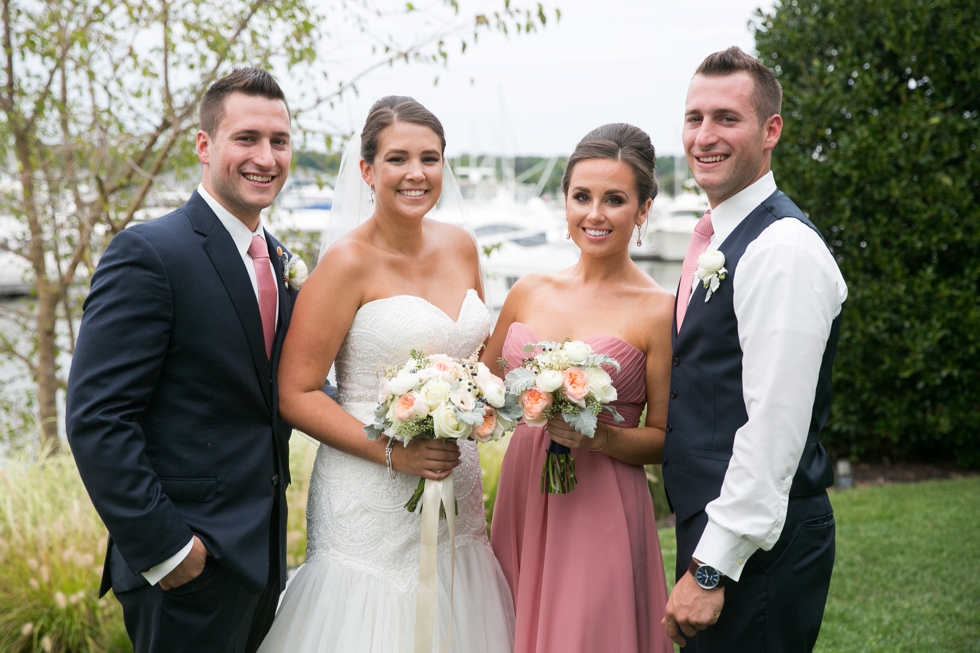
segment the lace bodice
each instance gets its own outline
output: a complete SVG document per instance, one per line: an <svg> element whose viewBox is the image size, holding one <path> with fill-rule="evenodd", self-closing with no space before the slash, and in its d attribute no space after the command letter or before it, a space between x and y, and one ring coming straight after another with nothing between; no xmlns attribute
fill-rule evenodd
<svg viewBox="0 0 980 653"><path fill-rule="evenodd" d="M307 557L328 556L332 562L377 576L405 595L414 591L417 585L420 527L419 516L407 512L403 507L417 485L418 477L399 474L391 481L386 468L321 444L312 473L307 511L308 527ZM480 347L490 330L490 316L475 290L467 291L456 320L426 300L416 296L400 295L367 303L358 310L335 360L339 404L361 422L371 422L378 393L378 369L383 365L401 365L414 347L427 354L443 353L455 357L467 357ZM461 464L452 472L459 511L456 523L456 547L474 544L487 547L481 471L475 443L461 443ZM448 554L448 531L444 521L440 523L439 556Z"/></svg>

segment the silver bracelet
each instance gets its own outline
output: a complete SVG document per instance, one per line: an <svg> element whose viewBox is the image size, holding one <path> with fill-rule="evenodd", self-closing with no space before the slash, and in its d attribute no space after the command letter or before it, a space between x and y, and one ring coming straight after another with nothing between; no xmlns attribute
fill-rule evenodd
<svg viewBox="0 0 980 653"><path fill-rule="evenodd" d="M392 466L392 450L395 442L394 438L389 437L387 444L386 443L385 456L389 478L393 480L396 476Z"/></svg>

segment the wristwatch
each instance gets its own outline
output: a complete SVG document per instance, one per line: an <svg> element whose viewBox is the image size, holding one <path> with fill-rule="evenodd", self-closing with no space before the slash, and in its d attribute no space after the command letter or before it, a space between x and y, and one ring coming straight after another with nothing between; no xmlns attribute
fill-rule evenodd
<svg viewBox="0 0 980 653"><path fill-rule="evenodd" d="M723 587L729 578L710 565L704 564L692 558L689 567L689 571L699 586L706 590L711 590Z"/></svg>

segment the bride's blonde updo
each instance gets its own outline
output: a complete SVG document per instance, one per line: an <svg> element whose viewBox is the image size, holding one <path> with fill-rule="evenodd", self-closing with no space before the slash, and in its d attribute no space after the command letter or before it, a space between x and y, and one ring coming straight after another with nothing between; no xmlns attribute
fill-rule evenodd
<svg viewBox="0 0 980 653"><path fill-rule="evenodd" d="M655 150L647 133L634 126L623 123L612 123L597 128L588 133L578 144L567 162L561 182L562 194L567 195L571 174L576 164L584 160L595 159L622 161L629 165L633 172L635 188L641 205L647 198L654 199L658 192L658 186L655 168Z"/></svg>
<svg viewBox="0 0 980 653"><path fill-rule="evenodd" d="M440 138L443 156L446 145L446 141L443 127L438 118L422 105L412 98L404 96L386 96L377 101L370 109L365 125L361 133L361 156L369 165L373 164L378 149L381 132L396 121L418 124L429 128Z"/></svg>

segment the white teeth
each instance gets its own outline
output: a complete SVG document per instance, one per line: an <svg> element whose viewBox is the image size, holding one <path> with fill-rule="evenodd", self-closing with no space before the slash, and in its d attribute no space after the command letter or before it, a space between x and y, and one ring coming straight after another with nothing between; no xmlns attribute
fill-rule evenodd
<svg viewBox="0 0 980 653"><path fill-rule="evenodd" d="M402 190L401 193L409 197L420 197L425 194L425 190Z"/></svg>
<svg viewBox="0 0 980 653"><path fill-rule="evenodd" d="M607 234L611 233L611 230L601 230L587 229L586 227L585 231L588 235L595 236L595 237L607 235Z"/></svg>
<svg viewBox="0 0 980 653"><path fill-rule="evenodd" d="M719 162L724 160L728 158L727 155L719 155L712 157L703 157L698 159L703 163L708 163Z"/></svg>
<svg viewBox="0 0 980 653"><path fill-rule="evenodd" d="M244 177L248 180L260 183L266 183L272 180L272 176L261 176L250 174L244 174Z"/></svg>

